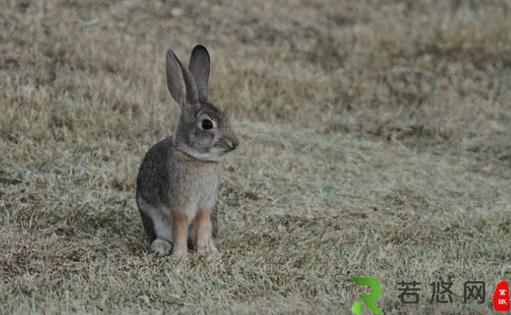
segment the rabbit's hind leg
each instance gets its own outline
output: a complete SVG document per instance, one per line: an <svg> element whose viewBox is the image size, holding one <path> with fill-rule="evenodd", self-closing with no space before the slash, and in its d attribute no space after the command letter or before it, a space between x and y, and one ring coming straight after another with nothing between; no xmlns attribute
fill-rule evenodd
<svg viewBox="0 0 511 315"><path fill-rule="evenodd" d="M151 244L151 250L159 256L164 256L169 255L172 248L172 244L167 241L160 239L155 239Z"/></svg>
<svg viewBox="0 0 511 315"><path fill-rule="evenodd" d="M169 254L173 247L171 242L172 232L172 224L170 218L167 216L162 214L163 211L159 211L158 215L153 216L153 221L156 238L151 245L151 249L155 252L160 256L165 256Z"/></svg>
<svg viewBox="0 0 511 315"><path fill-rule="evenodd" d="M144 226L151 244L151 250L160 256L164 256L169 254L172 248L172 245L170 241L172 236L171 223L169 217L165 214L167 213L166 209L155 207L150 204L143 198L137 195L137 201Z"/></svg>

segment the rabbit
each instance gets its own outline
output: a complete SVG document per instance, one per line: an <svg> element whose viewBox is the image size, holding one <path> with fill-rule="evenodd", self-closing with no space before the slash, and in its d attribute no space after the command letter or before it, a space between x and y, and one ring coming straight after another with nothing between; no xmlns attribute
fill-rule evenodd
<svg viewBox="0 0 511 315"><path fill-rule="evenodd" d="M152 251L161 256L172 254L178 256L186 256L188 252L188 244L192 244L198 254L205 255L217 252L214 242L214 231L216 227L216 207L219 183L219 163L226 154L234 150L239 144L239 140L235 134L225 113L215 106L208 102L208 83L210 68L210 58L207 49L201 45L197 45L192 50L189 69L185 68L170 48L166 55L166 71L168 91L180 107L180 114L174 135L162 140L151 147L144 157L138 173L136 187L136 201L146 233L151 243L150 247Z"/></svg>

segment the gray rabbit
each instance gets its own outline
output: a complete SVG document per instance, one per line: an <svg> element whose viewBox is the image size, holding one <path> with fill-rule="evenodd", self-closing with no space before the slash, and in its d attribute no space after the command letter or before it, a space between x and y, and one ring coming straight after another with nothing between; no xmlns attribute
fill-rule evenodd
<svg viewBox="0 0 511 315"><path fill-rule="evenodd" d="M167 84L171 95L180 106L180 115L174 136L166 138L152 146L146 154L140 167L137 179L136 198L145 230L151 243L151 249L161 256L169 254L172 248L172 253L177 256L185 256L188 251L188 243L193 244L199 254L209 254L217 251L213 239L213 232L219 182L218 170L221 157L238 147L239 141L233 131L226 115L216 107L208 102L208 80L210 69L210 57L205 47L198 45L192 51L189 70L183 66L171 49L167 50L166 61Z"/></svg>

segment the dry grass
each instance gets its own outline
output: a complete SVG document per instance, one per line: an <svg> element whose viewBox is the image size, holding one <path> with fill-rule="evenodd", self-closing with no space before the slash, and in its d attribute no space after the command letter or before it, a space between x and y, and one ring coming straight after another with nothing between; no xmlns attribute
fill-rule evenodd
<svg viewBox="0 0 511 315"><path fill-rule="evenodd" d="M389 313L488 313L493 286L511 271L511 36L510 1L296 1L253 2L243 1L185 1L113 1L0 1L0 9L0 313L145 313L149 312L312 313L348 313L359 289L350 282L355 275L374 275L383 282L382 307ZM148 253L134 199L134 181L139 163L148 147L171 132L178 111L166 89L163 66L165 49L172 46L183 60L197 41L208 46L213 56L212 100L230 112L243 146L226 160L221 192L220 255L208 259L192 256L185 262L169 257L161 259ZM462 282L483 279L487 284L487 304L481 305L431 307L429 282L454 275L455 302L462 304ZM404 308L399 302L396 282L413 279L423 283L421 307Z"/></svg>

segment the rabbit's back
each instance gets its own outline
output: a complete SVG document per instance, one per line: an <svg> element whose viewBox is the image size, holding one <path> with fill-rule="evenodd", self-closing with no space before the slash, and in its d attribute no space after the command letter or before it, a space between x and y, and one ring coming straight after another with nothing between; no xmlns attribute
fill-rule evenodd
<svg viewBox="0 0 511 315"><path fill-rule="evenodd" d="M158 206L159 202L164 204L168 203L168 194L166 193L169 189L169 183L173 170L168 168L173 168L170 162L173 160L174 146L172 137L168 137L152 146L148 151L145 156L140 167L137 178L137 200L140 196L143 198L154 206Z"/></svg>

